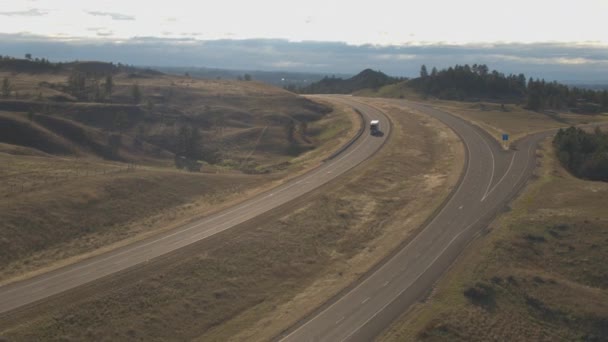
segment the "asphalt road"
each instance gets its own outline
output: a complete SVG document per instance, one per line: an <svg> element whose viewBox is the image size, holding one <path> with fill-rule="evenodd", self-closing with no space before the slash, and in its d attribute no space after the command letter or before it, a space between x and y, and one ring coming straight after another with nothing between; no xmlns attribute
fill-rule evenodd
<svg viewBox="0 0 608 342"><path fill-rule="evenodd" d="M378 110L363 104L352 101L348 98L340 98L335 100L350 104L362 113L366 126L361 136L340 153L313 170L284 184L218 213L168 232L132 244L32 278L0 287L0 314L10 315L10 311L27 305L32 305L41 300L151 260L201 240L235 226L280 206L327 183L351 169L373 155L383 144L390 134L390 123L387 117ZM380 120L384 136L370 136L367 125L371 119Z"/></svg>
<svg viewBox="0 0 608 342"><path fill-rule="evenodd" d="M396 318L427 293L477 233L487 226L530 177L535 165L535 147L549 132L530 136L517 143L517 150L504 151L496 141L485 132L461 119L426 105L397 99L393 104L418 110L440 120L454 130L461 138L465 146L467 160L461 181L449 200L434 218L406 245L349 291L332 301L278 338L282 341L371 341Z"/></svg>

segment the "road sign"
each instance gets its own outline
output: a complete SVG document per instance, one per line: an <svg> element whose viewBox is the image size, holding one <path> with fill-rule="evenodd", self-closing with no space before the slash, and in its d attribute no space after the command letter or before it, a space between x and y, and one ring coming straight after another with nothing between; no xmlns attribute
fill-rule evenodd
<svg viewBox="0 0 608 342"><path fill-rule="evenodd" d="M507 134L502 134L502 140L504 141L508 141L509 139L509 135Z"/></svg>

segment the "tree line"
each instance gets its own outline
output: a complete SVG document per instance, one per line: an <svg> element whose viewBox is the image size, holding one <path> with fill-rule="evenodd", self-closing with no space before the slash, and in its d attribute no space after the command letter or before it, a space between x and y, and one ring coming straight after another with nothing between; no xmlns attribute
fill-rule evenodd
<svg viewBox="0 0 608 342"><path fill-rule="evenodd" d="M483 64L470 66L468 65L458 65L445 69L437 70L434 66L429 74L425 65L422 65L419 78L410 81L410 85L415 89L425 94L452 100L461 100L473 98L520 98L526 93L526 79L523 74L515 75L506 75L495 70L490 72L488 67Z"/></svg>
<svg viewBox="0 0 608 342"><path fill-rule="evenodd" d="M577 111L588 113L597 113L608 110L608 90L599 91L574 87L569 87L566 85L555 82L546 82L543 80L534 80L531 78L528 82L526 104L528 108L533 110L552 109L564 109L571 108Z"/></svg>
<svg viewBox="0 0 608 342"><path fill-rule="evenodd" d="M578 177L593 180L608 181L608 134L601 131L599 127L596 128L594 133L589 133L579 128L571 127L567 129L560 129L554 138L553 143L556 149L557 156L561 164L573 174Z"/></svg>
<svg viewBox="0 0 608 342"><path fill-rule="evenodd" d="M410 81L409 85L426 96L430 95L445 99L453 100L478 99L482 98L517 101L523 103L530 110L557 109L571 109L575 111L587 113L597 113L608 110L608 91L595 90L572 87L556 82L548 82L544 80L531 78L527 81L524 73L507 75L496 70L490 71L486 64L475 64L471 66L465 64L438 70L434 66L430 73L426 66L422 65L420 71L420 77Z"/></svg>

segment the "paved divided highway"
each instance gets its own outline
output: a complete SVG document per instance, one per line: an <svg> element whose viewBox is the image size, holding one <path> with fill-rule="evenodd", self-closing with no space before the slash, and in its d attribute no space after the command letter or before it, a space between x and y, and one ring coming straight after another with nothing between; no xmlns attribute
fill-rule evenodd
<svg viewBox="0 0 608 342"><path fill-rule="evenodd" d="M531 175L535 165L535 147L541 139L550 134L546 133L530 136L518 142L517 150L504 151L495 140L480 129L456 117L427 105L400 100L390 101L396 106L414 109L438 119L450 127L461 137L466 149L467 161L461 181L446 204L422 231L380 267L349 291L278 338L282 341L371 341L395 319L432 288L434 284L477 233L484 228L518 191Z"/></svg>
<svg viewBox="0 0 608 342"><path fill-rule="evenodd" d="M235 226L280 206L331 181L359 164L374 154L383 144L390 134L390 121L381 111L363 104L344 98L335 100L350 104L361 112L365 122L375 119L380 120L385 136L370 136L367 125L362 135L343 151L314 170L230 208L179 228L59 269L22 281L0 287L0 313L11 315L9 311L35 302L145 262L201 240Z"/></svg>

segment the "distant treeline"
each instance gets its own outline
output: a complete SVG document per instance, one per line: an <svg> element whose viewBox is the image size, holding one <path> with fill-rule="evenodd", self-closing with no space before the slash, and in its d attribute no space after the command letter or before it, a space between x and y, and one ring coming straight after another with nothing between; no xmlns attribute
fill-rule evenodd
<svg viewBox="0 0 608 342"><path fill-rule="evenodd" d="M596 113L604 111L608 111L608 90L598 91L587 89L583 89L575 87L571 87L555 82L548 83L543 80L534 80L530 79L528 83L526 102L528 108L533 110L548 109L563 109L570 108L580 112L591 113Z"/></svg>
<svg viewBox="0 0 608 342"><path fill-rule="evenodd" d="M115 64L106 62L88 61L58 62L52 62L45 58L33 57L29 54L25 54L25 58L17 58L9 56L4 56L0 55L0 70L22 73L43 73L67 71L75 71L91 75L103 75L121 72L134 73L143 72L151 74L161 74L160 72L146 68L141 68L126 64L119 63Z"/></svg>
<svg viewBox="0 0 608 342"><path fill-rule="evenodd" d="M515 75L506 75L495 70L490 72L488 66L475 64L471 67L468 65L451 67L438 71L434 66L430 74L424 64L421 68L420 77L409 82L414 89L425 94L452 100L461 100L475 98L507 98L511 99L520 98L526 94L526 79L523 74Z"/></svg>
<svg viewBox="0 0 608 342"><path fill-rule="evenodd" d="M425 65L421 66L420 77L409 81L408 85L423 94L451 100L461 100L490 99L523 102L531 110L553 109L568 109L588 113L596 113L608 110L608 90L598 91L567 86L562 84L531 78L527 81L524 74L512 74L506 75L495 70L490 72L488 66L474 64L473 66L465 65L457 65L439 71L435 68L429 73Z"/></svg>
<svg viewBox="0 0 608 342"><path fill-rule="evenodd" d="M571 127L565 130L560 129L554 139L553 143L557 151L557 156L562 165L570 171L575 176L587 179L594 180L608 181L608 133L604 133L597 127L594 133L588 133L579 128Z"/></svg>

